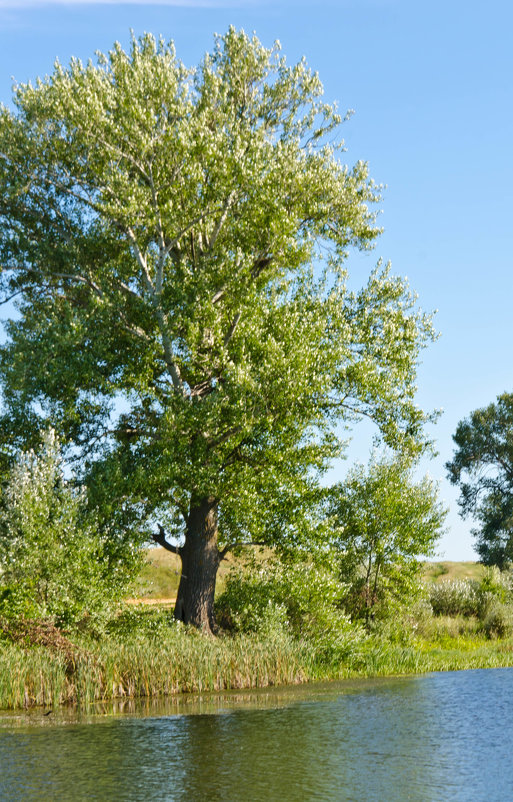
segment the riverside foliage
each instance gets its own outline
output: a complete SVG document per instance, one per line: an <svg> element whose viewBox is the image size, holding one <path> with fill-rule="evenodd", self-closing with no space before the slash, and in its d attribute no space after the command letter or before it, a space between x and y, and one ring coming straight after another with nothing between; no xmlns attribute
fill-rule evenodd
<svg viewBox="0 0 513 802"><path fill-rule="evenodd" d="M129 545L99 533L94 517L88 514L87 502L84 492L65 479L57 441L54 431L44 433L42 446L38 454L30 450L19 456L10 474L2 496L0 511L0 614L12 618L41 620L65 627L87 619L97 623L111 613L114 601L122 596L139 563L139 556Z"/></svg>
<svg viewBox="0 0 513 802"><path fill-rule="evenodd" d="M513 623L510 574L489 572L478 582L441 582L412 594L396 595L393 606L385 596L373 606L377 614L363 623L353 600L359 586L353 571L345 574L339 549L327 551L317 561L299 551L289 552L286 558L270 551L235 564L217 601L218 635L214 639L174 621L169 611L127 606L119 598L128 593L128 581L136 572L137 556L117 551L95 528L83 496L63 475L55 434L49 432L40 455L29 452L20 456L5 487L1 517L0 560L0 708L71 702L82 704L127 697L154 696L178 692L250 687L340 677L507 664ZM411 578L418 563L412 557Z"/></svg>
<svg viewBox="0 0 513 802"><path fill-rule="evenodd" d="M132 621L123 621L124 633L118 629L93 640L75 632L71 650L46 632L46 640L38 640L34 630L19 638L5 622L0 622L0 708L19 708L37 705L51 706L72 703L85 707L99 701L161 696L183 692L213 692L226 689L255 688L325 679L406 674L428 671L507 666L511 664L512 648L511 627L500 637L487 635L476 626L465 630L459 623L456 629L423 611L403 618L400 638L397 625L387 634L382 626L373 633L354 635L348 639L343 659L338 648L329 655L325 648L319 650L312 638L295 638L281 627L232 636L205 637L173 620L170 613L130 611Z"/></svg>
<svg viewBox="0 0 513 802"><path fill-rule="evenodd" d="M342 581L340 558L336 551L319 563L296 552L284 561L271 553L236 563L216 604L220 628L215 639L175 621L170 611L114 604L114 587L120 594L134 564L126 563L122 572L84 515L84 499L63 479L55 437L49 433L42 455L26 454L17 463L6 492L1 545L4 569L0 577L0 708L71 703L83 705L123 698L256 687L321 679L405 673L427 670L508 665L511 659L513 623L511 577L491 571L478 582L442 582L425 587L421 600L403 597L401 605L384 605L380 614L364 628L354 613L351 581ZM62 540L77 536L77 555L72 579Z"/></svg>

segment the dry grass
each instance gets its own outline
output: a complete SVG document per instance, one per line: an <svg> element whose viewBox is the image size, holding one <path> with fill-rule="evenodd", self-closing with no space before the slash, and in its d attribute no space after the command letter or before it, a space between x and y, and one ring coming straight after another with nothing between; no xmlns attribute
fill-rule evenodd
<svg viewBox="0 0 513 802"><path fill-rule="evenodd" d="M437 562L426 562L423 567L422 577L424 581L432 581L436 582L450 580L459 580L470 579L480 581L483 577L486 570L485 566L476 562L464 562L441 561Z"/></svg>
<svg viewBox="0 0 513 802"><path fill-rule="evenodd" d="M130 602L137 601L171 603L176 599L181 569L180 557L160 547L147 549L145 566L132 591ZM229 554L221 563L218 571L216 587L216 593L222 593L224 589L227 575L233 566L241 561L245 557L235 557ZM257 555L262 554L262 560L268 555L270 550L254 549Z"/></svg>
<svg viewBox="0 0 513 802"><path fill-rule="evenodd" d="M162 599L175 598L179 583L181 566L179 557L161 547L147 549L145 565L132 591L132 596L138 599L158 600Z"/></svg>

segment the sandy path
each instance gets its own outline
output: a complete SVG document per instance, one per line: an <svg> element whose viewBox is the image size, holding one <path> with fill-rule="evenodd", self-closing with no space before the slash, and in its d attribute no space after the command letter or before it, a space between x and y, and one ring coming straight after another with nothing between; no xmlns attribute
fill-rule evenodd
<svg viewBox="0 0 513 802"><path fill-rule="evenodd" d="M124 604L135 605L157 606L160 605L165 606L174 605L176 601L176 598L130 598L124 600Z"/></svg>

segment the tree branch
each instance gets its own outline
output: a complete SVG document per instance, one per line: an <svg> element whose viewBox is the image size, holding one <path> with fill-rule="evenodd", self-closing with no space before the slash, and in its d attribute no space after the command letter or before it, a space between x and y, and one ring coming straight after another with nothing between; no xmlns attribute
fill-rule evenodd
<svg viewBox="0 0 513 802"><path fill-rule="evenodd" d="M143 272L143 278L147 288L153 299L155 296L155 288L151 280L146 260L137 242L133 229L129 225L125 230L132 247L133 252Z"/></svg>
<svg viewBox="0 0 513 802"><path fill-rule="evenodd" d="M180 230L173 240L167 244L162 254L162 258L164 259L176 248L183 236L192 230L194 226L215 213L215 210L207 210L196 217ZM197 243L201 250L202 250L200 242Z"/></svg>
<svg viewBox="0 0 513 802"><path fill-rule="evenodd" d="M120 316L124 322L122 327L124 331L148 344L152 344L153 340L146 333L141 327L132 325L128 322L126 316L120 312Z"/></svg>
<svg viewBox="0 0 513 802"><path fill-rule="evenodd" d="M157 225L157 231L159 251L159 255L156 272L155 283L156 293L160 299L163 288L164 265L166 258L166 247L162 219L158 202L158 193L155 187L152 170L150 166L149 179L153 206Z"/></svg>
<svg viewBox="0 0 513 802"><path fill-rule="evenodd" d="M71 280L86 284L103 300L104 294L100 287L93 281L89 277L83 276L77 274L57 273L52 273L47 277L49 278L53 277Z"/></svg>
<svg viewBox="0 0 513 802"><path fill-rule="evenodd" d="M181 556L181 548L173 545L169 543L166 539L166 535L165 531L159 523L158 527L159 531L157 535L157 533L152 533L153 540L165 549L177 555Z"/></svg>
<svg viewBox="0 0 513 802"><path fill-rule="evenodd" d="M208 445L208 449L210 450L214 449L228 441L229 439L243 431L243 427L239 425L234 427L233 427L218 437L217 439L209 441Z"/></svg>
<svg viewBox="0 0 513 802"><path fill-rule="evenodd" d="M172 344L167 329L165 316L160 304L160 298L151 280L146 260L137 242L134 232L131 227L127 227L126 232L131 243L134 253L143 272L143 278L148 292L149 292L160 330L164 352L164 358L169 370L174 388L183 395L184 391L183 381L182 381L179 368L174 359ZM162 259L166 258L162 255Z"/></svg>
<svg viewBox="0 0 513 802"><path fill-rule="evenodd" d="M131 154L112 144L102 137L97 137L97 142L101 144L107 150L116 155L120 158L129 161L135 169L146 182L150 184L150 177L143 168L142 163L138 162L136 158Z"/></svg>
<svg viewBox="0 0 513 802"><path fill-rule="evenodd" d="M15 297L21 294L22 294L23 290L21 289L13 293L9 296L5 298L0 300L0 305L2 305L9 302L10 301Z"/></svg>
<svg viewBox="0 0 513 802"><path fill-rule="evenodd" d="M212 252L223 225L226 220L229 210L236 195L236 190L232 190L232 191L227 198L222 208L221 215L216 225L211 238L207 242L207 246L210 252Z"/></svg>
<svg viewBox="0 0 513 802"><path fill-rule="evenodd" d="M227 346L231 340L234 334L241 317L241 313L239 310L235 316L229 329L224 339L224 346Z"/></svg>
<svg viewBox="0 0 513 802"><path fill-rule="evenodd" d="M262 255L256 259L253 265L251 272L251 278L255 280L258 278L265 269L267 267L273 262L273 257Z"/></svg>

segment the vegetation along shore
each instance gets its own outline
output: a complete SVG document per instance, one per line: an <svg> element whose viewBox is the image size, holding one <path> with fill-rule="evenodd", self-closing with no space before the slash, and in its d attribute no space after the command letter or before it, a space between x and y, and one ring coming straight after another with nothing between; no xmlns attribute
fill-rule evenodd
<svg viewBox="0 0 513 802"><path fill-rule="evenodd" d="M11 107L0 106L0 301L17 305L0 345L0 708L92 703L101 700L435 670L511 665L513 650L513 549L510 543L513 403L510 395L458 425L449 476L461 487L463 512L477 517L480 565L456 578L447 564L430 564L447 515L434 480L418 472L419 459L434 449L426 428L439 416L416 405L416 381L421 354L437 337L431 314L424 313L408 283L379 258L368 276L348 276L349 253L373 249L381 232L378 217L382 191L361 159L348 166L341 130L347 117L324 99L320 78L303 60L290 66L279 50L231 27L195 69L181 63L171 42L146 34L85 64L76 59L41 80L15 86ZM373 423L376 446L367 465L356 464L329 485L330 470L346 455L348 431L364 419Z"/></svg>
<svg viewBox="0 0 513 802"><path fill-rule="evenodd" d="M433 671L508 666L513 664L513 595L509 577L476 564L426 563L416 604L392 619L374 621L369 628L352 625L332 606L320 600L309 567L299 583L280 588L273 570L269 571L269 556L258 559L259 570L271 577L264 597L255 602L250 578L247 597L239 575L249 573L240 560L232 564L233 573L240 572L234 586L228 577L218 597L219 618L231 614L230 626L215 637L205 635L174 620L169 602L147 606L143 602L155 595L168 600L177 589L176 565L160 550L151 550L138 592L146 592L137 605L121 604L112 617L84 632L84 625L69 632L41 622L2 619L0 626L0 709L40 706L46 709L73 703L85 708L96 702L126 698L156 697L185 692L201 692L262 687L334 679L396 675ZM250 597L261 609L250 609Z"/></svg>

